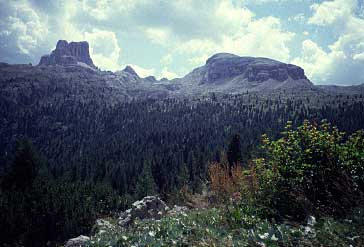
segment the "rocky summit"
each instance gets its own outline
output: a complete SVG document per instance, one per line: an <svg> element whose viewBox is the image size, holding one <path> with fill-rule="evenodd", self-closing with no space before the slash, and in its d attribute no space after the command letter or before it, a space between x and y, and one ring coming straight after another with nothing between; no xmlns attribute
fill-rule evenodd
<svg viewBox="0 0 364 247"><path fill-rule="evenodd" d="M282 82L290 78L295 80L302 79L307 79L302 68L297 66L276 61L271 59L265 58L241 57L232 54L224 53L220 53L214 55L206 61L206 71L202 80L201 83L213 83L221 81L221 80L233 78L237 76L242 76L242 79L246 79L249 81L256 81L263 82L271 79Z"/></svg>
<svg viewBox="0 0 364 247"><path fill-rule="evenodd" d="M86 41L76 42L68 42L60 39L51 54L42 56L38 66L24 65L11 65L4 63L0 63L0 85L3 91L7 91L11 98L15 99L18 91L14 90L16 84L20 89L27 96L28 85L40 88L35 95L39 95L41 101L49 100L53 101L56 94L47 88L52 88L63 93L70 91L70 97L87 101L96 99L95 95L102 96L100 100L108 105L127 100L142 98L191 97L189 96L207 95L211 93L219 93L223 94L252 92L267 93L274 91L306 92L310 94L319 91L326 91L328 87L319 87L314 85L306 76L303 69L295 65L283 63L272 59L256 57L243 57L227 53L219 53L210 57L203 66L197 68L183 77L170 80L163 78L159 80L152 76L141 78L129 64L123 69L115 72L98 70L89 54L89 45ZM351 88L346 87L344 91L357 92L359 87ZM343 91L342 87L334 87L330 91ZM32 95L31 100L37 101L37 97ZM362 86L359 91L364 91ZM24 97L18 100L22 101ZM24 78L27 78L25 83Z"/></svg>
<svg viewBox="0 0 364 247"><path fill-rule="evenodd" d="M233 54L225 53L218 53L209 58L204 65L194 70L182 78L175 81L181 85L181 90L189 95L189 89L193 88L194 93L198 92L202 93L211 92L232 93L248 91L269 91L279 89L287 89L312 90L314 86L305 75L304 70L296 65L286 64L272 59L256 57L241 57Z"/></svg>
<svg viewBox="0 0 364 247"><path fill-rule="evenodd" d="M45 66L54 65L85 65L90 67L96 69L96 66L94 65L89 53L89 46L88 42L84 41L78 42L71 42L69 43L65 40L59 40L56 45L56 49L51 52L51 54L42 56L40 60L39 65L47 65Z"/></svg>

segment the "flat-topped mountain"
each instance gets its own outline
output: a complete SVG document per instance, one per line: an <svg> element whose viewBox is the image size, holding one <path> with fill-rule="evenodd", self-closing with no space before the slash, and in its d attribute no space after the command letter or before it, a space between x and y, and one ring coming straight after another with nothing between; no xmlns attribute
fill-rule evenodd
<svg viewBox="0 0 364 247"><path fill-rule="evenodd" d="M225 53L218 53L209 58L206 62L206 70L202 83L215 83L224 80L233 78L237 76L242 76L242 79L246 79L249 81L256 81L263 82L271 79L282 82L290 78L295 80L302 79L307 79L302 68L297 66L280 62L266 58L242 57L236 55Z"/></svg>
<svg viewBox="0 0 364 247"><path fill-rule="evenodd" d="M84 41L78 42L72 42L68 43L67 41L63 40L59 40L56 45L56 49L51 52L51 54L42 56L40 60L39 65L77 65L75 64L82 65L86 65L90 67L95 69L97 67L93 63L89 53L89 46L88 42Z"/></svg>
<svg viewBox="0 0 364 247"><path fill-rule="evenodd" d="M186 92L192 87L194 91L205 92L218 92L229 93L249 90L254 91L282 89L310 89L314 88L313 84L306 77L303 69L295 65L287 64L274 60L266 58L242 57L227 53L218 53L209 58L204 66L197 68L183 78L176 80Z"/></svg>

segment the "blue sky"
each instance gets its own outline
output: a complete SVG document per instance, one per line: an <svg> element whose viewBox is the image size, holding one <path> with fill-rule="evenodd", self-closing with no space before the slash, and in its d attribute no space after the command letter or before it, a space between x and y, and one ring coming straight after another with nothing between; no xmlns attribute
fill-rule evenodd
<svg viewBox="0 0 364 247"><path fill-rule="evenodd" d="M171 78L183 76L194 68L203 65L208 57L218 52L227 52L247 56L263 56L298 65L304 68L308 77L316 84L332 84L347 85L364 83L364 0L328 0L324 1L306 0L97 0L67 0L61 1L25 0L19 1L0 0L0 60L9 63L38 63L40 56L48 53L55 47L57 40L79 41L85 40L90 43L91 55L96 65L105 70L119 71L127 64L131 65L141 76L154 75L159 78L164 77Z"/></svg>

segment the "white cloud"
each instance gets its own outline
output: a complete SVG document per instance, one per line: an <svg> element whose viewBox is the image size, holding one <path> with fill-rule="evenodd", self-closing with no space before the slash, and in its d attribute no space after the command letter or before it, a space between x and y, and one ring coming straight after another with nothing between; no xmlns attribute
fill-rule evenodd
<svg viewBox="0 0 364 247"><path fill-rule="evenodd" d="M92 32L86 32L84 35L85 40L89 41L90 47L90 54L96 66L99 66L100 68L115 71L121 68L118 62L121 50L118 44L118 41L114 32L104 30L94 29L93 28Z"/></svg>
<svg viewBox="0 0 364 247"><path fill-rule="evenodd" d="M355 60L357 60L364 61L364 51L363 53L359 53L354 55L353 58Z"/></svg>
<svg viewBox="0 0 364 247"><path fill-rule="evenodd" d="M146 28L144 31L147 37L152 43L164 45L167 41L169 37L169 32L166 30L159 28Z"/></svg>
<svg viewBox="0 0 364 247"><path fill-rule="evenodd" d="M313 82L324 84L355 84L364 83L364 47L358 42L364 39L364 33L360 34L355 34L351 33L342 35L338 40L328 47L330 51L326 52L324 50L311 40L307 40L302 43L302 52L301 56L292 60L292 63L302 66L305 70L309 78L313 80Z"/></svg>
<svg viewBox="0 0 364 247"><path fill-rule="evenodd" d="M294 21L302 24L303 23L305 22L306 18L304 14L303 13L299 13L299 14L292 16L288 18L288 21L292 21L290 22Z"/></svg>
<svg viewBox="0 0 364 247"><path fill-rule="evenodd" d="M86 0L82 1L82 6L83 10L90 14L90 16L91 16L97 20L106 20L108 15L109 12L110 14L110 1L105 0L101 0L93 1Z"/></svg>
<svg viewBox="0 0 364 247"><path fill-rule="evenodd" d="M313 16L309 18L308 23L325 26L323 25L329 25L347 18L351 16L357 2L356 0L336 0L332 1L325 1L321 3L316 3L310 6L314 13Z"/></svg>
<svg viewBox="0 0 364 247"><path fill-rule="evenodd" d="M171 79L177 78L179 76L176 73L169 71L167 67L164 67L161 72L159 78L166 78L170 80Z"/></svg>
<svg viewBox="0 0 364 247"><path fill-rule="evenodd" d="M170 65L172 62L172 54L168 54L164 56L163 56L160 61L161 65L166 66Z"/></svg>
<svg viewBox="0 0 364 247"><path fill-rule="evenodd" d="M314 42L310 40L306 40L302 42L302 56L298 58L293 59L292 63L300 66L304 68L307 76L313 80L320 78L322 81L326 81L330 71L332 60L326 52Z"/></svg>
<svg viewBox="0 0 364 247"><path fill-rule="evenodd" d="M41 16L32 8L28 2L24 1L20 1L18 2L14 2L13 5L10 5L9 16L3 20L0 21L0 26L2 30L1 36L14 36L15 38L16 45L19 51L24 54L30 55L32 51L34 51L44 39L48 32L47 25L46 26L47 20L46 16Z"/></svg>
<svg viewBox="0 0 364 247"><path fill-rule="evenodd" d="M193 65L200 65L204 63L206 59L215 53L222 52L228 52L240 55L249 56L258 56L267 57L287 62L290 58L290 51L287 44L292 40L294 33L283 31L281 27L280 19L273 17L265 17L267 18L253 19L236 29L234 33L223 33L221 37L221 43L210 39L193 39L182 43L177 47L176 51L190 56L189 62Z"/></svg>
<svg viewBox="0 0 364 247"><path fill-rule="evenodd" d="M336 0L334 1L326 1L320 4L315 4L311 6L314 11L313 16L309 19L308 23L322 26L326 26L334 31L338 37L336 41L327 47L327 52L311 40L307 40L302 43L302 52L301 56L292 60L292 63L295 63L303 67L310 78L315 82L326 84L355 84L364 83L364 30L364 19L355 16L354 12L356 0Z"/></svg>

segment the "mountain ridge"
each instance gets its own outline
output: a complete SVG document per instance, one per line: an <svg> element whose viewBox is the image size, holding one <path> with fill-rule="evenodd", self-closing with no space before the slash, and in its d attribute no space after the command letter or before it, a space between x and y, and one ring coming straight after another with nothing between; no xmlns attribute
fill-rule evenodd
<svg viewBox="0 0 364 247"><path fill-rule="evenodd" d="M258 57L244 57L229 53L216 53L206 60L205 64L193 70L181 78L157 80L154 76L140 77L130 65L121 70L114 72L100 70L94 64L89 52L89 45L87 41L69 43L65 40L59 40L55 49L48 55L42 56L37 66L23 65L10 65L3 62L0 67L0 73L3 77L3 84L9 76L13 80L22 80L26 77L28 82L32 79L36 81L41 81L45 84L53 83L45 78L55 78L60 84L65 79L69 83L75 79L76 88L85 85L97 88L102 87L110 89L123 95L123 99L137 98L172 97L199 95L214 93L242 93L248 91L260 92L264 93L277 90L311 91L322 90L331 93L364 90L363 87L352 86L348 88L314 85L306 76L302 68L292 64L288 64L268 58ZM115 96L110 98L119 98ZM21 82L20 86L24 86Z"/></svg>

